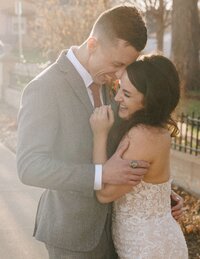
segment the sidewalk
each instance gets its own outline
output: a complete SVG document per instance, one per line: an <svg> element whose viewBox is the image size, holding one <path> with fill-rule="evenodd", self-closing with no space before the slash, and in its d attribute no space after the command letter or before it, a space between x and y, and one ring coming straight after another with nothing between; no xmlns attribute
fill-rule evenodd
<svg viewBox="0 0 200 259"><path fill-rule="evenodd" d="M0 258L5 259L46 259L48 258L46 250L43 244L35 240L32 236L34 226L34 222L38 201L42 191L41 189L23 185L19 180L17 175L16 168L15 155L0 143Z"/></svg>

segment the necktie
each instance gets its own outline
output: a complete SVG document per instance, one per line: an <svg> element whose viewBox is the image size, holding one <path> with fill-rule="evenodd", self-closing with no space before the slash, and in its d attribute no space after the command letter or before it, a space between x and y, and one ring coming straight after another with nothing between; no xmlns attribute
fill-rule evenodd
<svg viewBox="0 0 200 259"><path fill-rule="evenodd" d="M100 97L100 89L99 85L98 85L94 83L93 82L90 86L90 87L92 94L94 102L94 107L97 108L95 107L100 107L102 104Z"/></svg>

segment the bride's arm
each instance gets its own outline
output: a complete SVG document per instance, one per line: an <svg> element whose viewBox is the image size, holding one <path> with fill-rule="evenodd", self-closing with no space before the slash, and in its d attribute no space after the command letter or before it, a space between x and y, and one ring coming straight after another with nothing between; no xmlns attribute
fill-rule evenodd
<svg viewBox="0 0 200 259"><path fill-rule="evenodd" d="M93 133L93 163L98 164L103 164L106 162L107 158L106 150L108 133L112 125L113 125L114 119L113 113L110 107L106 106L101 107L96 109L95 110L90 119L90 122ZM104 184L102 190L96 192L97 199L102 203L108 203L114 201L122 196L126 193L130 192L133 186L133 182L130 182L130 185L126 184L118 185ZM120 153L120 149L125 150L124 145L128 147L127 151L123 155L123 159L137 159L143 157L139 155L142 147L143 150L145 146L144 146L142 140L137 146L138 140L134 145L134 150L131 144L128 148L129 143L129 139L124 139L122 143L119 146L116 152ZM139 168L137 169L138 175L134 174L134 185L138 184L141 180L141 173ZM127 164L127 172L131 171L131 167ZM131 138L131 142L135 139Z"/></svg>
<svg viewBox="0 0 200 259"><path fill-rule="evenodd" d="M96 164L103 164L106 162L107 158L107 140L109 131L113 124L114 120L114 116L112 111L110 107L105 106L101 106L101 107L95 109L91 117L90 118L90 122L91 128L93 132L93 163ZM102 189L102 190L96 192L97 199L102 203L107 203L111 202L115 199L119 198L119 194L121 196L125 191L127 192L132 187L125 185L115 185L105 184Z"/></svg>
<svg viewBox="0 0 200 259"><path fill-rule="evenodd" d="M114 122L114 116L110 106L102 106L100 107L95 109L91 117L90 118L90 122L91 128L93 132L93 163L96 164L103 164L106 162L107 158L107 140L109 131L112 126Z"/></svg>
<svg viewBox="0 0 200 259"><path fill-rule="evenodd" d="M96 108L90 118L90 122L91 128L93 132L93 163L96 164L103 164L106 162L107 158L107 140L109 131L113 124L114 120L114 116L112 111L110 107L104 106L99 107L101 108ZM96 192L97 199L102 203L108 203L112 201L113 200L113 196L116 192L116 185L104 184L102 190ZM117 190L120 187L118 186ZM127 187L126 184L125 187Z"/></svg>
<svg viewBox="0 0 200 259"><path fill-rule="evenodd" d="M149 148L149 144L146 137L141 129L134 128L134 133L133 135L132 133L130 138L126 137L119 146L116 152L120 149L122 145L126 145L129 144L129 146L127 150L123 155L123 159L127 159L130 160L134 158L134 160L141 160L152 161L151 153ZM133 185L123 184L125 185L114 185L106 184L102 190L96 192L97 197L100 202L103 203L109 203L118 199L125 194L129 192L130 192L133 187ZM138 184L141 180L141 178L139 175L138 178Z"/></svg>

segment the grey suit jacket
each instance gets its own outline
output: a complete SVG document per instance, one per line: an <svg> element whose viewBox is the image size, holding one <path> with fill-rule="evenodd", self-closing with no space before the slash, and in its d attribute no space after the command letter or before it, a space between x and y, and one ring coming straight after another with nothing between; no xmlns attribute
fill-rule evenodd
<svg viewBox="0 0 200 259"><path fill-rule="evenodd" d="M32 185L46 189L41 198L39 203L35 226L34 236L39 240L51 245L75 251L88 251L93 249L99 242L109 208L109 205L104 205L97 202L94 191L94 175L95 169L92 163L92 132L90 128L89 121L93 108L83 81L71 63L66 57L66 51L63 51L57 61L38 76L26 87L23 93L20 110L18 118L18 132L17 163L18 173L21 180L24 184ZM105 92L104 98L110 99Z"/></svg>

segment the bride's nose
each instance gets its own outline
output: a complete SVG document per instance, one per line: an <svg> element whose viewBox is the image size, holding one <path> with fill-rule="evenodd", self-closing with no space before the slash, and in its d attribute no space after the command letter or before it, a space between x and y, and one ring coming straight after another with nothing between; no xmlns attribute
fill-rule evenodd
<svg viewBox="0 0 200 259"><path fill-rule="evenodd" d="M120 88L115 96L115 98L114 98L116 102L121 102L122 100L122 95L120 90Z"/></svg>

